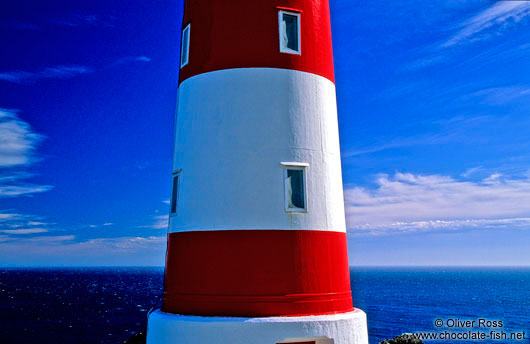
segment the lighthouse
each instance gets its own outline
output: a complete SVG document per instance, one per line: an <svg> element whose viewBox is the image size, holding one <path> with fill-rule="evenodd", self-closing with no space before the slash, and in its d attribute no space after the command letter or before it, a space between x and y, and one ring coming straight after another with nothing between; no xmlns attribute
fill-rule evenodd
<svg viewBox="0 0 530 344"><path fill-rule="evenodd" d="M268 344L291 343L318 344L368 344L365 312L353 307L350 284L339 143L329 8L328 0L186 0L184 8L181 43L176 132L164 290L161 309L149 314L147 344L160 344Z"/></svg>

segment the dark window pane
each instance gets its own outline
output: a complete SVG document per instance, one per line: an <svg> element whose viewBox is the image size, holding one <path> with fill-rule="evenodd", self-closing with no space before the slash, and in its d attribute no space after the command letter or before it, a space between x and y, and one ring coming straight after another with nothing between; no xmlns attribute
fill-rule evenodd
<svg viewBox="0 0 530 344"><path fill-rule="evenodd" d="M172 195L171 204L171 209L170 207L171 214L175 214L177 210L178 191L178 187L179 183L178 184L179 178L179 176L177 175L178 176L174 176L173 181Z"/></svg>
<svg viewBox="0 0 530 344"><path fill-rule="evenodd" d="M287 169L288 205L289 208L294 208L305 209L305 200L304 179L303 181L304 175L303 170Z"/></svg>
<svg viewBox="0 0 530 344"><path fill-rule="evenodd" d="M188 54L189 34L189 25L183 32L182 38L181 55L181 66L187 65L188 61Z"/></svg>
<svg viewBox="0 0 530 344"><path fill-rule="evenodd" d="M285 28L286 32L285 32L287 40L286 44L288 48L295 51L299 51L298 32L298 17L294 15L287 14L283 14L283 19L285 24Z"/></svg>

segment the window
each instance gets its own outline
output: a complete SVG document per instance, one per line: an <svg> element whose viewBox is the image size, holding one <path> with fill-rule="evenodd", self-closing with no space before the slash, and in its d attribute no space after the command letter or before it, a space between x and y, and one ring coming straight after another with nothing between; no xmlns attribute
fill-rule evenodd
<svg viewBox="0 0 530 344"><path fill-rule="evenodd" d="M280 48L280 52L286 53L297 54L301 54L301 48L300 25L300 13L296 13L281 11L279 11L279 20Z"/></svg>
<svg viewBox="0 0 530 344"><path fill-rule="evenodd" d="M290 165L284 165L285 201L285 211L292 212L307 212L306 189L306 172L307 164L294 163L290 163Z"/></svg>
<svg viewBox="0 0 530 344"><path fill-rule="evenodd" d="M177 214L178 196L179 190L180 172L181 171L177 172L173 175L173 182L171 199L170 208L170 214L172 215Z"/></svg>
<svg viewBox="0 0 530 344"><path fill-rule="evenodd" d="M181 43L180 69L181 68L182 68L188 64L189 58L190 33L190 28L191 24L188 24L184 29L182 32Z"/></svg>

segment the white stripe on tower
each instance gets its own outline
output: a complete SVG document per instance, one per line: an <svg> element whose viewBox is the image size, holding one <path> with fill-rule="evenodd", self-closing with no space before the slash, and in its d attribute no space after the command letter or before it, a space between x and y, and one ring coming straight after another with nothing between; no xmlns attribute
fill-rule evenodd
<svg viewBox="0 0 530 344"><path fill-rule="evenodd" d="M174 165L174 171L181 170L178 213L170 218L170 232L220 229L295 229L345 231L342 183L335 92L334 84L328 79L311 73L277 68L246 68L224 70L200 74L185 81L180 85ZM290 213L285 211L284 162L307 163L307 213Z"/></svg>

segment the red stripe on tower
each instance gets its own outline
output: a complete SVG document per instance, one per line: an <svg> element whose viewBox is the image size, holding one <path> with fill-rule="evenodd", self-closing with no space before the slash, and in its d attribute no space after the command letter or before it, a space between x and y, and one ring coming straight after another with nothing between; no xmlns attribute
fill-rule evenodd
<svg viewBox="0 0 530 344"><path fill-rule="evenodd" d="M197 0L186 2L184 15L183 28L191 23L191 43L189 51L190 63L180 71L180 82L198 74L224 69L261 67L280 68L303 71L320 75L334 82L333 60L329 8L328 1L288 0L256 0L204 1ZM280 41L278 33L278 14L280 10L301 14L301 54L287 54L279 52Z"/></svg>
<svg viewBox="0 0 530 344"><path fill-rule="evenodd" d="M314 314L321 314L352 311L352 307L345 233L325 231L275 230L238 230L236 231L210 231L171 233L169 240L169 253L166 267L171 273L166 278L163 310L170 313L202 315L260 316Z"/></svg>

